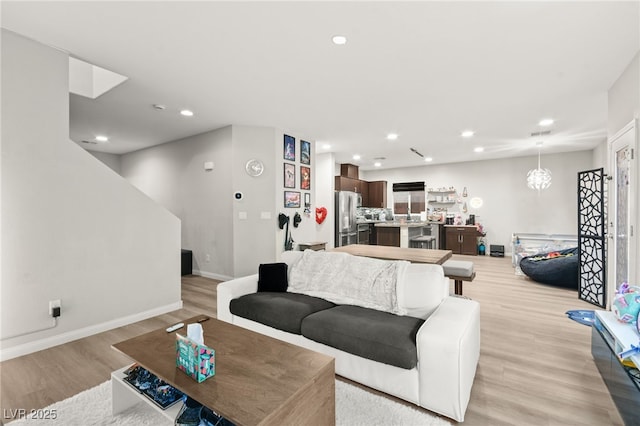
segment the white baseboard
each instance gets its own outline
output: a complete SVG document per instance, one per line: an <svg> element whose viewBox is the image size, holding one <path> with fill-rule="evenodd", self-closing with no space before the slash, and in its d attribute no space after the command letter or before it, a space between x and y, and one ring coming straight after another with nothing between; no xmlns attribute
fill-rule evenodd
<svg viewBox="0 0 640 426"><path fill-rule="evenodd" d="M53 336L26 343L5 349L0 349L0 361L4 361L62 344L133 323L180 309L184 306L181 300L180 301L117 319L66 332Z"/></svg>
<svg viewBox="0 0 640 426"><path fill-rule="evenodd" d="M193 269L192 274L212 279L224 281L228 281L233 279L234 277L203 271L198 270L194 270Z"/></svg>

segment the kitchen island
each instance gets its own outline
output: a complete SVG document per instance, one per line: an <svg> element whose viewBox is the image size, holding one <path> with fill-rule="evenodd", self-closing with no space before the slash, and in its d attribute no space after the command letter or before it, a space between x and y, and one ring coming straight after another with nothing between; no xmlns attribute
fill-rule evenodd
<svg viewBox="0 0 640 426"><path fill-rule="evenodd" d="M440 224L436 222L420 221L390 221L386 222L375 222L376 238L377 245L394 247L409 248L409 239L418 236L425 234L423 228L431 228L433 224L437 225Z"/></svg>

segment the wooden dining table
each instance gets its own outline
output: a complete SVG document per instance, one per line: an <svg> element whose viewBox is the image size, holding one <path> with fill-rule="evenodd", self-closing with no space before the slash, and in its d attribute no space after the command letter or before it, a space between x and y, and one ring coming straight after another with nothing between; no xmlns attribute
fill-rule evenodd
<svg viewBox="0 0 640 426"><path fill-rule="evenodd" d="M405 260L414 263L419 263L442 264L453 256L451 250L426 249L416 248L404 248L387 246L371 245L353 244L332 249L331 251L347 253L354 255L389 260Z"/></svg>

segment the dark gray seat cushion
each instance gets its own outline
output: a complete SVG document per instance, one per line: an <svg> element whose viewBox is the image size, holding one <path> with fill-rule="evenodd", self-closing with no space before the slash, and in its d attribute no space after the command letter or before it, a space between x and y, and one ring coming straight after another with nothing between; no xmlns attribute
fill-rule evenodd
<svg viewBox="0 0 640 426"><path fill-rule="evenodd" d="M393 314L361 307L348 305L341 305L333 308L317 312L306 317L302 322L302 335L310 339L358 356L407 369L414 368L417 364L416 333L425 320L406 316L398 316Z"/></svg>
<svg viewBox="0 0 640 426"><path fill-rule="evenodd" d="M296 334L301 334L301 322L307 316L316 312L337 306L326 300L301 294L284 292L259 292L242 296L230 302L230 310L232 314L264 324L277 329Z"/></svg>

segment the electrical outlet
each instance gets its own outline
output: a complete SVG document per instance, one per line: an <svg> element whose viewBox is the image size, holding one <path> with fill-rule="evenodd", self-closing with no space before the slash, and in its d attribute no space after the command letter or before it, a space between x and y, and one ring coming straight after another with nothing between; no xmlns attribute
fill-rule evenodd
<svg viewBox="0 0 640 426"><path fill-rule="evenodd" d="M211 261L210 254L206 254L205 258L205 262L209 263Z"/></svg>
<svg viewBox="0 0 640 426"><path fill-rule="evenodd" d="M60 308L61 308L61 300L57 299L59 300L53 300L49 301L49 315L52 316L53 314L53 309L57 307Z"/></svg>

